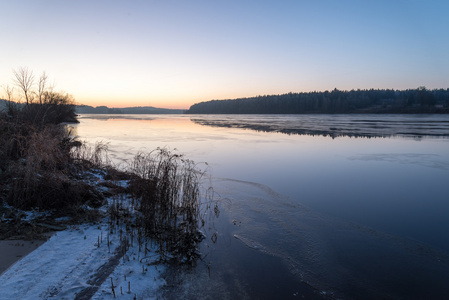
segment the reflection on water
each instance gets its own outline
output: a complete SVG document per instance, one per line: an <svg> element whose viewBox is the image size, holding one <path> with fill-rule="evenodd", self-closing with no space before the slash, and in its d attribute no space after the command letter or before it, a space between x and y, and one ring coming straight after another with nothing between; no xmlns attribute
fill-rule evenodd
<svg viewBox="0 0 449 300"><path fill-rule="evenodd" d="M449 137L449 121L446 116L440 117L436 116L396 115L298 115L291 116L277 115L279 116L240 115L236 117L233 115L214 115L212 116L192 117L192 121L198 124L208 126L248 129L265 132L275 132L287 134L309 135L314 136L319 135L332 138L345 136L352 137L365 137L369 138L376 137L406 136L419 138L424 136L441 137Z"/></svg>
<svg viewBox="0 0 449 300"><path fill-rule="evenodd" d="M82 116L81 123L75 126L81 139L91 142L102 140L110 144L111 158L119 164L140 151L149 151L159 147L176 148L194 161L207 162L211 168L212 181L223 210L217 228L220 236L216 245L209 238L202 245L206 257L194 272L178 280L181 287L166 293L186 294L191 298L265 298L287 297L323 298L330 296L361 299L394 298L414 299L427 298L437 299L448 294L449 268L449 211L447 179L449 175L449 116L372 115L228 116L182 116L140 115L113 119L103 116ZM283 288L270 287L269 282L282 286L282 280L286 283ZM384 137L372 139L352 137Z"/></svg>

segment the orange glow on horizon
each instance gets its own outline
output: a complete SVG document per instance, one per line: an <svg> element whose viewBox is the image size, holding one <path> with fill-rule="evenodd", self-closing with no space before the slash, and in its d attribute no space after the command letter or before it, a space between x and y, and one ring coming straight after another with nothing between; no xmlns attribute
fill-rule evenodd
<svg viewBox="0 0 449 300"><path fill-rule="evenodd" d="M153 107L157 108L176 109L181 109L186 110L190 108L194 103L179 102L163 102L141 101L101 101L93 100L91 101L87 100L85 101L76 99L76 103L79 105L86 105L94 107L101 106L106 106L109 108L115 108L138 107Z"/></svg>

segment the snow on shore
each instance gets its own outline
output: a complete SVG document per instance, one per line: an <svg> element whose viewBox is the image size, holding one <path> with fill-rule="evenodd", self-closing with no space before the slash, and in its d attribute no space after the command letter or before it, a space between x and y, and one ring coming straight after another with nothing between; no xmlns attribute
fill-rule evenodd
<svg viewBox="0 0 449 300"><path fill-rule="evenodd" d="M143 259L144 254L138 251L138 245L135 245L128 250L125 256L118 255L119 263L108 277L102 282L96 282L99 286L93 286L93 278L98 275L98 269L108 263L114 255L115 250L120 246L119 232L109 235L110 247L107 243L108 227L106 223L101 225L80 225L55 234L47 242L11 267L0 278L0 299L75 299L78 293L90 288L96 292L91 299L108 299L113 298L113 291L118 299L131 299L135 297L148 299L157 298L157 289L164 284L164 280L159 277L163 267L149 264L153 253L147 253L147 258ZM114 292L111 286L111 277L114 287Z"/></svg>

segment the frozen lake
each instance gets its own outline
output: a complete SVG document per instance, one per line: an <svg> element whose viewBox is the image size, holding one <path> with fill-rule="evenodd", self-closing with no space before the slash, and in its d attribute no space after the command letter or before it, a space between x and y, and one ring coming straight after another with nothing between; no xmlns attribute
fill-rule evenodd
<svg viewBox="0 0 449 300"><path fill-rule="evenodd" d="M207 162L212 184L223 213L214 225L219 234L215 244L208 239L202 245L206 258L196 269L180 277L169 293L185 293L188 297L221 295L226 298L296 298L300 296L322 298L398 298L417 299L427 296L442 298L448 293L449 267L449 184L449 116L438 115L190 115L82 115L75 131L82 140L109 142L110 156L116 164L123 163L140 151L150 151L158 147L174 148L196 162Z"/></svg>

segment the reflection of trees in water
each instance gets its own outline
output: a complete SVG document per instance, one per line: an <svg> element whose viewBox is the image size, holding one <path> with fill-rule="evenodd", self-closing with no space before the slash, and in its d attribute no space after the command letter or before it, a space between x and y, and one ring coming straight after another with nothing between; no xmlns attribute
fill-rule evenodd
<svg viewBox="0 0 449 300"><path fill-rule="evenodd" d="M192 122L204 126L247 129L262 132L272 132L295 135L321 136L334 138L339 137L382 138L398 136L417 138L428 137L432 137L449 138L449 120L429 120L409 119L405 120L363 119L341 119L337 120L333 119L306 118L306 120L294 119L285 120L281 119L275 120L250 119L224 118L217 118L191 118Z"/></svg>

